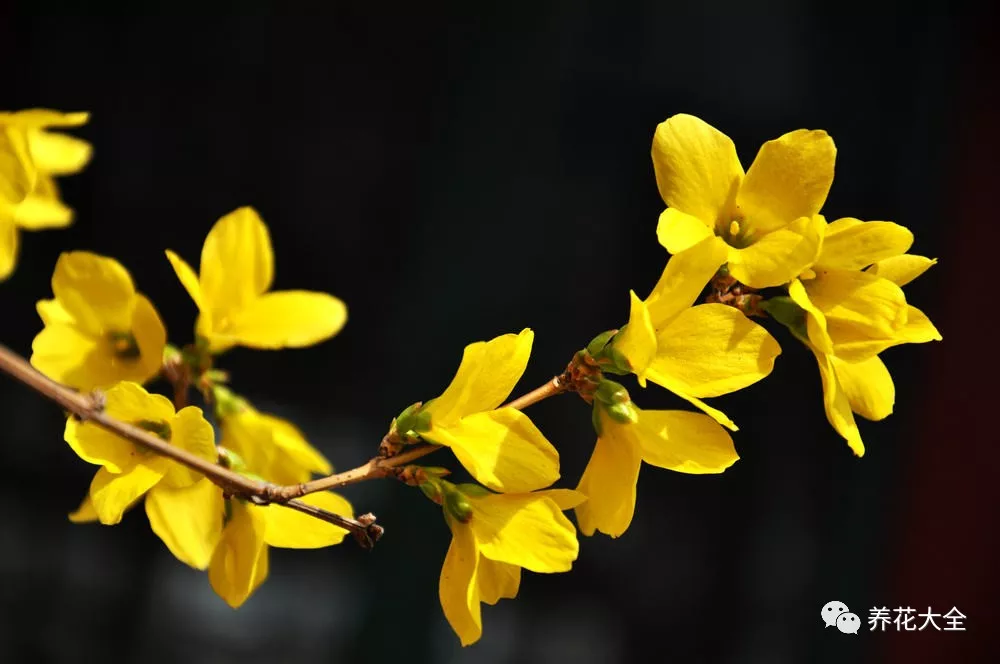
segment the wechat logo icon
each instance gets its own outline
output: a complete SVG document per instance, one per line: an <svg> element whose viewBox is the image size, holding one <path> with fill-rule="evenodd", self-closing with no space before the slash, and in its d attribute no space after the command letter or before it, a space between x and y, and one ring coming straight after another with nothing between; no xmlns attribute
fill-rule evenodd
<svg viewBox="0 0 1000 664"><path fill-rule="evenodd" d="M860 618L855 614L850 612L846 604L838 601L831 601L824 605L821 611L821 616L827 628L833 626L843 633L848 634L857 634L860 627Z"/></svg>

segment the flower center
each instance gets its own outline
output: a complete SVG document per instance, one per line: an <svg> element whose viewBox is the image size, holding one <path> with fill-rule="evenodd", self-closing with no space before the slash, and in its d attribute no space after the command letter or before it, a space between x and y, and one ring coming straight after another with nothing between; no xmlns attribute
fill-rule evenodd
<svg viewBox="0 0 1000 664"><path fill-rule="evenodd" d="M136 338L131 332L109 332L107 336L112 352L117 359L134 360L139 358L141 354Z"/></svg>
<svg viewBox="0 0 1000 664"><path fill-rule="evenodd" d="M717 226L717 235L721 236L729 245L737 249L741 249L746 247L753 243L753 233L743 217L737 216L729 221L728 225L721 221Z"/></svg>
<svg viewBox="0 0 1000 664"><path fill-rule="evenodd" d="M152 433L166 442L170 442L172 430L168 422L159 420L147 420L143 419L132 423L138 427Z"/></svg>

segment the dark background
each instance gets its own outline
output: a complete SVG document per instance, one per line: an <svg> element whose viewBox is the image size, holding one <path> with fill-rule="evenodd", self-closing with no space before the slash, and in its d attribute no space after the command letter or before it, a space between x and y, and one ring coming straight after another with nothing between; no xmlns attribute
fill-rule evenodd
<svg viewBox="0 0 1000 664"><path fill-rule="evenodd" d="M722 476L695 477L644 468L635 522L621 539L586 538L572 573L525 576L518 599L484 609L484 638L463 650L439 610L436 582L450 536L437 508L406 486L376 481L345 491L358 509L377 512L388 533L371 554L349 544L314 552L272 550L271 579L236 613L212 593L206 577L174 560L137 511L116 528L68 523L94 472L63 444L60 411L18 384L0 379L0 662L563 662L973 662L1000 661L996 638L998 579L994 337L990 330L998 139L992 17L985 9L929 3L786 2L766 9L749 3L515 3L501 8L478 3L311 3L290 15L253 2L232 5L230 15L172 3L173 15L69 16L70 3L30 2L0 8L0 109L45 107L94 113L81 135L95 144L95 159L84 173L60 181L79 218L70 230L24 234L20 266L0 291L0 339L25 355L41 325L34 312L60 250L88 249L120 258L160 310L174 344L190 341L195 309L162 254L169 247L196 265L203 238L217 217L241 205L255 205L270 226L277 257L276 287L327 290L346 300L351 316L341 335L318 347L276 353L235 350L219 360L258 407L293 419L341 470L372 455L392 416L412 402L438 395L455 372L464 344L530 326L536 331L535 351L520 391L556 374L594 334L625 322L629 287L646 294L667 258L653 232L661 209L648 150L656 123L677 112L695 113L732 136L747 167L761 142L800 127L828 129L838 145L837 176L824 214L899 221L916 231L914 252L940 258L940 265L907 288L909 300L931 315L946 341L892 349L883 356L897 380L897 412L885 422L860 424L869 453L857 460L825 421L815 361L778 329L784 351L771 378L747 391L713 401L742 427L734 437L742 460ZM820 607L835 598L866 619L874 606L963 611L969 631L845 635L822 627ZM574 486L594 444L586 405L567 395L530 408L530 415L562 452L564 486ZM686 407L664 391L633 388L643 407Z"/></svg>

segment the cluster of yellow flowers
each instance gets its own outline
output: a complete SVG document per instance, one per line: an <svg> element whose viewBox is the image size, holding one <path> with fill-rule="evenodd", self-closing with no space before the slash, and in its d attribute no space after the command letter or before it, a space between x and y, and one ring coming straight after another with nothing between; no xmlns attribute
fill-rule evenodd
<svg viewBox="0 0 1000 664"><path fill-rule="evenodd" d="M907 303L901 288L936 262L909 253L913 234L895 223L844 218L830 223L820 214L833 180L836 148L824 131L797 130L765 143L745 173L731 139L696 117L677 114L656 127L652 153L656 179L665 207L656 230L671 257L656 285L644 300L631 291L627 324L599 335L577 354L556 384L590 402L597 445L575 490L550 488L560 478L558 450L517 406L503 406L526 369L534 337L530 329L467 345L453 381L439 397L407 407L391 424L387 456L418 443L448 447L477 484L453 484L442 467L407 466L395 474L440 505L453 537L441 571L439 591L443 612L464 646L481 638L481 605L517 596L522 568L537 573L567 572L579 555L576 528L563 512L573 509L581 533L621 536L632 522L640 466L646 464L692 474L721 473L738 459L730 433L738 428L726 414L702 401L753 385L770 374L781 349L775 338L750 317L770 318L784 325L818 360L828 421L859 457L865 452L854 414L877 421L892 413L893 381L878 355L891 346L942 339L924 313ZM193 343L180 350L167 344L167 333L153 304L137 290L126 268L111 258L80 251L60 255L52 279L53 299L37 303L44 327L33 342L31 364L62 385L105 394L105 411L209 462L276 484L296 485L332 472L331 465L290 422L257 411L228 387L213 358L235 345L268 350L312 345L336 335L346 321L346 307L335 296L307 291L270 291L275 264L268 229L253 209L244 206L218 220L203 245L199 274L172 251L165 255L199 310ZM180 561L208 572L211 587L234 608L243 603L268 575L268 547L314 548L340 543L346 530L277 505L264 505L228 495L209 478L88 422L68 420L64 439L82 459L99 467L85 499L70 519L115 524L142 498L152 530ZM90 157L89 144L45 129L83 124L87 114L27 111L0 115L0 277L6 277L16 264L17 230L66 225L73 215L60 201L51 176L78 171ZM197 386L219 425L219 438L199 407L180 407L141 386L168 371L179 372L182 387ZM606 376L629 374L644 388L652 381L700 410L640 410L624 386ZM305 503L351 517L351 503L330 491L305 494Z"/></svg>

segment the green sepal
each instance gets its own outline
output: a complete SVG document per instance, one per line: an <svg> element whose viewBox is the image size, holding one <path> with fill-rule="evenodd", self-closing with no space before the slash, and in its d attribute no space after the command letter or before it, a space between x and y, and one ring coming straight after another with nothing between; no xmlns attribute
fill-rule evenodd
<svg viewBox="0 0 1000 664"><path fill-rule="evenodd" d="M786 327L799 339L807 342L808 336L806 321L807 312L803 309L788 296L776 296L760 302L759 307L777 321Z"/></svg>
<svg viewBox="0 0 1000 664"><path fill-rule="evenodd" d="M638 409L631 401L624 403L617 403L606 406L606 411L611 418L620 423L625 424L632 424L638 421Z"/></svg>
<svg viewBox="0 0 1000 664"><path fill-rule="evenodd" d="M248 409L250 404L244 399L225 386L213 384L211 389L215 408L215 414L218 419L223 420L228 417L233 416Z"/></svg>
<svg viewBox="0 0 1000 664"><path fill-rule="evenodd" d="M604 403L609 405L613 404L626 403L631 400L628 392L624 386L612 380L602 379L594 394L594 397Z"/></svg>
<svg viewBox="0 0 1000 664"><path fill-rule="evenodd" d="M595 357L599 355L604 349L615 335L617 334L618 330L609 330L600 334L590 341L586 347L586 352Z"/></svg>
<svg viewBox="0 0 1000 664"><path fill-rule="evenodd" d="M246 464L242 457L234 451L222 446L217 446L217 450L219 458L220 465L239 473L245 473L247 468Z"/></svg>

